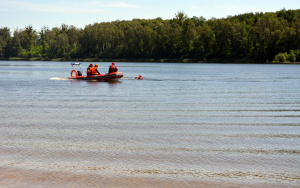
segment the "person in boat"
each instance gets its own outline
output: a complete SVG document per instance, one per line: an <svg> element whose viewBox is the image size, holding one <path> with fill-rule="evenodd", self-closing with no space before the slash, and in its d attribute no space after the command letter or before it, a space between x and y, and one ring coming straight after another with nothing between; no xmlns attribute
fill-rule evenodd
<svg viewBox="0 0 300 188"><path fill-rule="evenodd" d="M114 61L109 68L109 73L116 72L118 71L118 68L116 67Z"/></svg>
<svg viewBox="0 0 300 188"><path fill-rule="evenodd" d="M91 63L87 69L87 73L86 71L87 75L92 75L92 73L93 63Z"/></svg>
<svg viewBox="0 0 300 188"><path fill-rule="evenodd" d="M93 75L97 75L101 73L98 71L98 64L95 64L94 68L93 66L92 69L92 73L91 74Z"/></svg>
<svg viewBox="0 0 300 188"><path fill-rule="evenodd" d="M135 79L143 79L142 75L137 76L139 77L135 77Z"/></svg>

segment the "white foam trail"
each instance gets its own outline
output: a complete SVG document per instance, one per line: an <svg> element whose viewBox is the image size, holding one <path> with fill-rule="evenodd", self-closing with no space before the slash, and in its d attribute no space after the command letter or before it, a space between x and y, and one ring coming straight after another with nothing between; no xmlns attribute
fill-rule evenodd
<svg viewBox="0 0 300 188"><path fill-rule="evenodd" d="M52 78L48 79L50 80L68 80L68 78L66 77L54 77Z"/></svg>

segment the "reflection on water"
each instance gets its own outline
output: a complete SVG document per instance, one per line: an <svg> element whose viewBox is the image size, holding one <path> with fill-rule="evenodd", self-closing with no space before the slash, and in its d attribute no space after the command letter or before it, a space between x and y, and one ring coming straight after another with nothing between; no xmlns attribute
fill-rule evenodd
<svg viewBox="0 0 300 188"><path fill-rule="evenodd" d="M157 178L162 181L171 178L182 180L212 180L263 182L272 182L276 185L299 186L300 140L300 83L299 66L289 65L232 65L210 64L180 64L120 63L119 69L127 74L117 82L93 82L68 80L69 65L61 62L7 62L3 64L13 64L12 69L0 65L1 78L0 89L0 111L1 115L0 130L0 165L8 171L11 167L34 171L41 170L45 173L59 172L64 173L66 177L71 173L95 175ZM143 74L144 80L134 79L137 74ZM26 63L31 64L31 68L27 69ZM13 74L16 70L24 74ZM108 63L99 66L104 68ZM86 175L83 181L87 181Z"/></svg>

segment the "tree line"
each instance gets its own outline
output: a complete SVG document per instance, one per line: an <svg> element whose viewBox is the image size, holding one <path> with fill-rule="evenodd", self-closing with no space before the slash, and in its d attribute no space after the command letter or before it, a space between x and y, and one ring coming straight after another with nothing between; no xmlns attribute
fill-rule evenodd
<svg viewBox="0 0 300 188"><path fill-rule="evenodd" d="M55 27L51 29L44 27L38 32L30 25L22 29L15 30L12 35L8 27L0 28L0 59L15 57L29 58L52 59L60 58L66 60L87 59L191 59L204 62L212 60L219 61L238 59L254 60L259 62L274 61L282 62L287 61L295 62L300 60L300 9L294 10L287 10L283 9L276 12L264 13L260 12L254 13L247 13L220 19L212 18L208 20L202 17L195 17L189 18L184 12L178 11L173 19L165 20L160 18L152 19L134 19L130 21L119 21L96 23L84 26L86 28L79 28L62 24L61 27Z"/></svg>

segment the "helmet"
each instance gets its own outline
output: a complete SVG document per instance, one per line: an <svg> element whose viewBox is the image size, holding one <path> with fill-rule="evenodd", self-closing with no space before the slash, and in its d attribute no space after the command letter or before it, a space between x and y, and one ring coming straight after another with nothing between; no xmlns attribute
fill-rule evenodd
<svg viewBox="0 0 300 188"><path fill-rule="evenodd" d="M93 63L92 62L89 66L89 67L93 67Z"/></svg>
<svg viewBox="0 0 300 188"><path fill-rule="evenodd" d="M112 64L113 65L115 65L114 61Z"/></svg>
<svg viewBox="0 0 300 188"><path fill-rule="evenodd" d="M98 67L98 64L95 64L95 67Z"/></svg>

